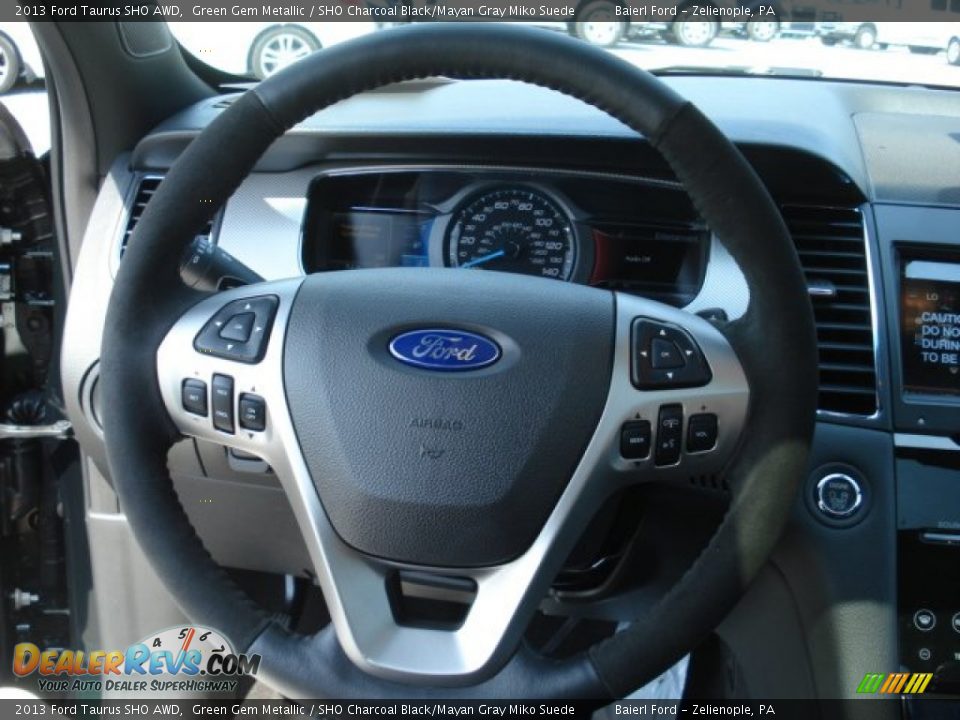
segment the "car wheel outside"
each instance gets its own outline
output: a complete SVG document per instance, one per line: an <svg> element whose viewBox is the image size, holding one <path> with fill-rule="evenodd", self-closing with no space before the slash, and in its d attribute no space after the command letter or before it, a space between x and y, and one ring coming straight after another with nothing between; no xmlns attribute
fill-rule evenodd
<svg viewBox="0 0 960 720"><path fill-rule="evenodd" d="M690 19L695 16L688 16L675 20L672 27L673 34L680 45L688 47L705 47L709 45L719 32L719 22Z"/></svg>
<svg viewBox="0 0 960 720"><path fill-rule="evenodd" d="M779 34L781 24L777 21L766 21L752 20L747 23L746 30L748 37L752 40L758 42L768 42L772 40Z"/></svg>
<svg viewBox="0 0 960 720"><path fill-rule="evenodd" d="M876 43L876 31L871 25L864 25L859 28L854 38L854 45L860 49L871 49Z"/></svg>
<svg viewBox="0 0 960 720"><path fill-rule="evenodd" d="M263 79L305 57L320 48L320 44L310 32L297 26L283 26L269 29L256 40L251 51L250 60L252 74L259 79Z"/></svg>
<svg viewBox="0 0 960 720"><path fill-rule="evenodd" d="M21 72L22 67L18 51L12 42L4 36L0 35L0 94L8 93L16 84Z"/></svg>
<svg viewBox="0 0 960 720"><path fill-rule="evenodd" d="M608 0L599 0L587 4L578 12L574 24L574 35L589 44L601 47L613 47L623 39L626 33L627 22L618 21L616 11L618 5Z"/></svg>
<svg viewBox="0 0 960 720"><path fill-rule="evenodd" d="M946 54L948 63L955 66L960 65L960 38L951 38L948 44Z"/></svg>

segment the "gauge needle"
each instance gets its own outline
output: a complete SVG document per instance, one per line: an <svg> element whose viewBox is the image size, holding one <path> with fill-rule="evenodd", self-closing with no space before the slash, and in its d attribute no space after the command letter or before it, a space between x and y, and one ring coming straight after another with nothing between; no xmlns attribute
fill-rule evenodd
<svg viewBox="0 0 960 720"><path fill-rule="evenodd" d="M504 249L499 250L476 258L462 265L461 268L469 268L477 266L497 258L505 256L506 253Z"/></svg>

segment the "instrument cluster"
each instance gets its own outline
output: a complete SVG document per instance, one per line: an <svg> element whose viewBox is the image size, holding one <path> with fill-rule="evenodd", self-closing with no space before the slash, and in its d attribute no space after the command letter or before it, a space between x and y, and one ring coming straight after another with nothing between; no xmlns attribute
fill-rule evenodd
<svg viewBox="0 0 960 720"><path fill-rule="evenodd" d="M306 272L383 267L449 267L472 271L510 272L625 291L681 306L695 297L703 281L710 234L679 187L666 181L587 172L476 168L370 168L329 172L316 177L309 191L302 260Z"/></svg>

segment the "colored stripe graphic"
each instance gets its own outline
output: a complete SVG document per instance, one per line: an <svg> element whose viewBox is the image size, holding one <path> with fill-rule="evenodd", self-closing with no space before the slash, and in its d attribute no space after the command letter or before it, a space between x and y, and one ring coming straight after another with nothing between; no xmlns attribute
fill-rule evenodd
<svg viewBox="0 0 960 720"><path fill-rule="evenodd" d="M860 694L921 694L925 692L933 677L933 673L891 673L887 674L873 673L867 673L863 678L855 691Z"/></svg>
<svg viewBox="0 0 960 720"><path fill-rule="evenodd" d="M925 692L927 687L932 680L933 674L931 673L924 673L920 674L923 679L919 686L914 688L914 694L921 694Z"/></svg>
<svg viewBox="0 0 960 720"><path fill-rule="evenodd" d="M857 689L856 693L876 693L880 686L881 682L885 676L878 673L867 673L864 677Z"/></svg>
<svg viewBox="0 0 960 720"><path fill-rule="evenodd" d="M899 673L896 683L892 686L890 692L893 693L900 693L904 686L909 676L909 673Z"/></svg>

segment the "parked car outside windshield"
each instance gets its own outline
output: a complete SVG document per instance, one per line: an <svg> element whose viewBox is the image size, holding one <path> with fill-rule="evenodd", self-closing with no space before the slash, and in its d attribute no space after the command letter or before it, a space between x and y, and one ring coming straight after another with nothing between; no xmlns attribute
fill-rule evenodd
<svg viewBox="0 0 960 720"><path fill-rule="evenodd" d="M960 23L814 23L782 22L778 19L743 22L713 20L680 16L669 22L632 23L605 0L589 4L588 22L530 22L550 32L568 33L584 42L603 47L642 68L665 74L760 75L852 80L954 87L960 83ZM321 23L199 22L171 22L172 33L187 51L215 68L243 78L262 79L309 55L348 39L375 32L389 32L397 23L353 22L338 21Z"/></svg>

